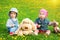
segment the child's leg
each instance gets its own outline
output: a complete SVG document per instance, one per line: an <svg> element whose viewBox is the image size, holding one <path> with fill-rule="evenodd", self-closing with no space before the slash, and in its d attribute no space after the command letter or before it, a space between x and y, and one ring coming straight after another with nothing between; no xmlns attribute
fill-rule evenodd
<svg viewBox="0 0 60 40"><path fill-rule="evenodd" d="M16 28L15 31L19 28L18 27L14 27Z"/></svg>
<svg viewBox="0 0 60 40"><path fill-rule="evenodd" d="M38 35L39 30L35 30L34 33L36 35Z"/></svg>
<svg viewBox="0 0 60 40"><path fill-rule="evenodd" d="M18 34L19 29L18 28L17 26L14 33L14 34Z"/></svg>
<svg viewBox="0 0 60 40"><path fill-rule="evenodd" d="M14 32L16 28L14 27L10 29L10 32Z"/></svg>
<svg viewBox="0 0 60 40"><path fill-rule="evenodd" d="M8 31L9 33L10 31L10 27L7 27Z"/></svg>
<svg viewBox="0 0 60 40"><path fill-rule="evenodd" d="M12 27L14 28L10 28L10 35L13 35L17 29L16 27Z"/></svg>
<svg viewBox="0 0 60 40"><path fill-rule="evenodd" d="M15 32L17 29L17 27L14 27L10 29L10 32Z"/></svg>
<svg viewBox="0 0 60 40"><path fill-rule="evenodd" d="M15 34L19 34L18 33L20 30L18 27L15 32Z"/></svg>
<svg viewBox="0 0 60 40"><path fill-rule="evenodd" d="M48 35L52 32L49 30L47 30L46 33Z"/></svg>

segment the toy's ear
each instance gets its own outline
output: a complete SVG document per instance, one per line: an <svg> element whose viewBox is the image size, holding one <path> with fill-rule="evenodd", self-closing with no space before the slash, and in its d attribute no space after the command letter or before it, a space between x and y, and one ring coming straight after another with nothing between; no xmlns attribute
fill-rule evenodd
<svg viewBox="0 0 60 40"><path fill-rule="evenodd" d="M35 30L37 29L36 26L32 20L30 20L31 26L32 24L32 29Z"/></svg>
<svg viewBox="0 0 60 40"><path fill-rule="evenodd" d="M19 24L22 25L24 21L25 20L21 20L23 21Z"/></svg>

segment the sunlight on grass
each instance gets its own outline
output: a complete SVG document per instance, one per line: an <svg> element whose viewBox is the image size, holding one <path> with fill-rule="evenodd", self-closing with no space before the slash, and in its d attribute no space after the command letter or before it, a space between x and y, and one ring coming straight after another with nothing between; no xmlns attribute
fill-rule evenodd
<svg viewBox="0 0 60 40"><path fill-rule="evenodd" d="M47 0L46 3L46 4L52 8L57 8L58 6L59 4L60 6L59 1L60 0Z"/></svg>
<svg viewBox="0 0 60 40"><path fill-rule="evenodd" d="M2 40L2 38L0 38L0 40Z"/></svg>

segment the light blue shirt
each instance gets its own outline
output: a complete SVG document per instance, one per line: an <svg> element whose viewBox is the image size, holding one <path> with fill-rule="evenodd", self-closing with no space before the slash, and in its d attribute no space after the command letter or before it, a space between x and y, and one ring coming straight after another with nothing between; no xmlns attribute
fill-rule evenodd
<svg viewBox="0 0 60 40"><path fill-rule="evenodd" d="M12 23L14 26L19 26L18 21L17 19L8 19L7 22L6 27L11 27Z"/></svg>
<svg viewBox="0 0 60 40"><path fill-rule="evenodd" d="M12 18L8 19L6 26L7 26L9 32L14 32L18 29L19 23L18 25L18 20L16 18L12 19L10 19ZM14 26L12 28L12 23Z"/></svg>

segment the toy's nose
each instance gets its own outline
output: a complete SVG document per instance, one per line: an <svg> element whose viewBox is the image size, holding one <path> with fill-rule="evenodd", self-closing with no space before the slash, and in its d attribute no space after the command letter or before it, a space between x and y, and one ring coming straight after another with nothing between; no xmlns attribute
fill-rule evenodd
<svg viewBox="0 0 60 40"><path fill-rule="evenodd" d="M28 27L25 27L25 29L28 29Z"/></svg>

